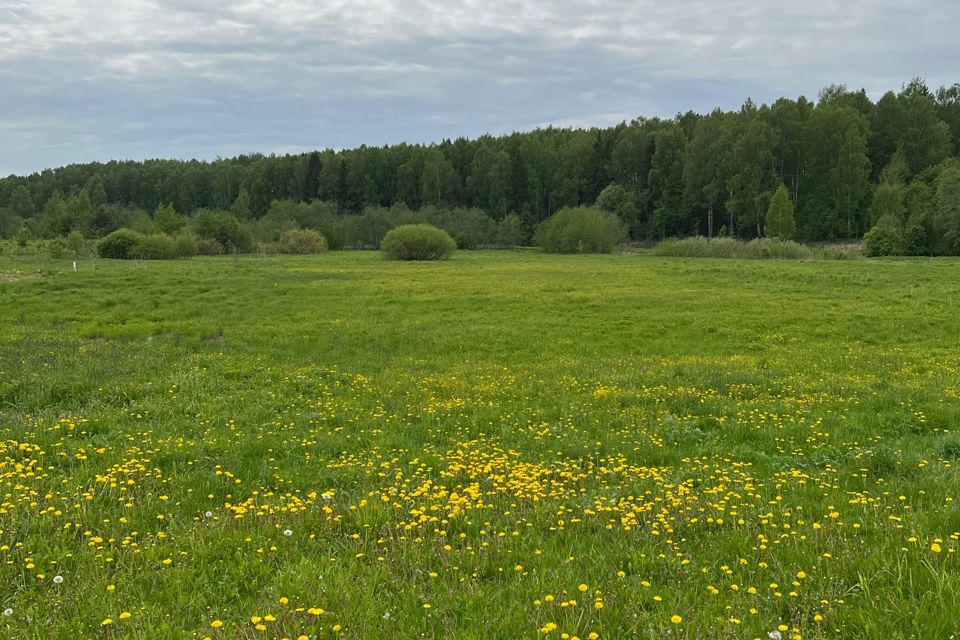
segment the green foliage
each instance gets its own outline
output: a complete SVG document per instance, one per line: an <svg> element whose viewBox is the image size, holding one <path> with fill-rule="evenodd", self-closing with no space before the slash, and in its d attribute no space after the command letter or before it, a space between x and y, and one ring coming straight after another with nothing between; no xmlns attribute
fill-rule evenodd
<svg viewBox="0 0 960 640"><path fill-rule="evenodd" d="M935 189L928 174L960 146L960 84L933 92L918 78L874 103L864 91L837 85L826 88L817 102L782 98L760 108L748 99L738 111L686 112L672 119L644 118L606 128L572 129L554 127L496 137L448 140L434 145L398 145L272 156L248 155L210 162L157 160L82 164L0 180L0 236L11 237L22 219L36 237L53 238L77 230L93 240L125 226L142 234L179 234L189 214L192 226L203 211L228 213L240 224L240 229L194 230L203 239L218 242L220 253L252 252L255 242L275 243L288 228L310 228L326 236L330 248L376 248L388 230L401 224L429 222L447 230L465 248L504 245L498 225L510 212L521 216L524 239L540 223L563 208L595 205L623 220L632 239L653 240L678 235L712 235L722 225L736 238L759 237L772 194L782 182L795 204L795 237L805 241L859 238L885 214L871 214L871 197L880 185L902 188L906 218L914 217L907 193L917 181ZM926 245L936 254L956 251L938 235L933 215L904 223L927 231Z"/></svg>
<svg viewBox="0 0 960 640"><path fill-rule="evenodd" d="M658 244L651 252L656 256L755 259L778 259L795 260L810 259L814 254L805 246L792 241L770 238L756 239L746 242L727 237L719 237L712 239L699 237L669 239Z"/></svg>
<svg viewBox="0 0 960 640"><path fill-rule="evenodd" d="M901 223L904 219L905 213L900 186L884 183L879 186L874 193L869 213L872 226L876 225L882 217L888 217Z"/></svg>
<svg viewBox="0 0 960 640"><path fill-rule="evenodd" d="M766 214L764 231L768 237L784 240L792 239L796 230L793 204L785 185L780 185L772 197Z"/></svg>
<svg viewBox="0 0 960 640"><path fill-rule="evenodd" d="M327 242L323 235L311 229L290 229L282 234L279 241L280 252L287 254L315 254L325 252L328 247Z"/></svg>
<svg viewBox="0 0 960 640"><path fill-rule="evenodd" d="M78 230L74 230L66 237L66 247L73 257L79 257L86 253L86 242L82 234Z"/></svg>
<svg viewBox="0 0 960 640"><path fill-rule="evenodd" d="M154 213L153 220L155 226L158 231L165 234L173 235L179 232L187 225L188 221L187 217L179 214L171 204L167 204L157 208Z"/></svg>
<svg viewBox="0 0 960 640"><path fill-rule="evenodd" d="M936 206L932 222L937 240L937 252L943 255L960 255L960 162L954 161L945 165L936 181Z"/></svg>
<svg viewBox="0 0 960 640"><path fill-rule="evenodd" d="M539 225L534 236L535 243L547 252L556 253L608 253L614 250L625 237L625 226L614 214L591 207L564 208Z"/></svg>
<svg viewBox="0 0 960 640"><path fill-rule="evenodd" d="M71 252L64 237L57 237L49 241L46 246L48 255L52 258L57 259L63 259L69 257Z"/></svg>
<svg viewBox="0 0 960 640"><path fill-rule="evenodd" d="M248 227L240 222L235 215L227 211L209 210L202 210L192 219L192 228L200 240L216 242L220 248L216 253L249 253L255 249L255 243L252 233ZM200 253L205 253L202 247Z"/></svg>
<svg viewBox="0 0 960 640"><path fill-rule="evenodd" d="M120 259L129 259L133 257L131 252L141 235L131 229L121 228L100 239L97 243L97 253L101 258Z"/></svg>
<svg viewBox="0 0 960 640"><path fill-rule="evenodd" d="M447 232L428 224L400 225L391 230L385 235L381 244L381 250L385 258L393 260L443 260L449 258L456 248L456 243Z"/></svg>
<svg viewBox="0 0 960 640"><path fill-rule="evenodd" d="M892 256L901 255L904 250L904 237L902 225L899 220L890 214L881 218L877 223L864 237L864 241L867 255L872 257L881 256Z"/></svg>
<svg viewBox="0 0 960 640"><path fill-rule="evenodd" d="M196 236L192 233L188 231L184 231L174 237L174 241L176 249L176 256L187 258L195 256L199 253L198 242Z"/></svg>
<svg viewBox="0 0 960 640"><path fill-rule="evenodd" d="M154 234L140 235L128 253L129 257L137 259L148 260L168 260L178 257L177 245L173 238L166 234L160 233Z"/></svg>
<svg viewBox="0 0 960 640"><path fill-rule="evenodd" d="M501 248L510 248L520 246L526 244L528 237L528 233L523 224L519 215L515 214L509 214L497 223L494 246Z"/></svg>
<svg viewBox="0 0 960 640"><path fill-rule="evenodd" d="M19 216L10 208L4 207L0 207L0 240L13 238L19 231L23 224L23 219Z"/></svg>
<svg viewBox="0 0 960 640"><path fill-rule="evenodd" d="M496 241L496 222L480 209L453 209L441 211L427 211L427 221L448 233L454 240L458 248L467 250L493 246Z"/></svg>

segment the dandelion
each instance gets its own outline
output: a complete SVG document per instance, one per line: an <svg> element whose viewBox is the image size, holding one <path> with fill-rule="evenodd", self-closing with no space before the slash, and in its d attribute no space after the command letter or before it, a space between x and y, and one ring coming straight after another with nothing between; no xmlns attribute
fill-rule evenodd
<svg viewBox="0 0 960 640"><path fill-rule="evenodd" d="M110 618L106 618L101 622L101 626L108 626L113 624L113 620Z"/></svg>
<svg viewBox="0 0 960 640"><path fill-rule="evenodd" d="M289 537L293 535L293 534L292 530L288 529L286 529L283 531L283 535L287 537Z"/></svg>
<svg viewBox="0 0 960 640"><path fill-rule="evenodd" d="M332 493L326 492L325 492L321 494L321 496L324 501L328 501L332 500L333 496Z"/></svg>
<svg viewBox="0 0 960 640"><path fill-rule="evenodd" d="M582 583L578 585L578 590L581 592L586 592L589 588L587 584Z"/></svg>
<svg viewBox="0 0 960 640"><path fill-rule="evenodd" d="M782 640L782 635L780 631L779 630L775 630L768 633L767 636L769 640Z"/></svg>
<svg viewBox="0 0 960 640"><path fill-rule="evenodd" d="M128 611L124 611L119 614L118 618L122 620L128 619L132 616L131 615Z"/></svg>
<svg viewBox="0 0 960 640"><path fill-rule="evenodd" d="M221 620L217 619L211 622L210 626L213 628L220 628L223 626L223 622Z"/></svg>
<svg viewBox="0 0 960 640"><path fill-rule="evenodd" d="M676 614L675 614L671 616L670 621L675 625L679 625L682 621L683 620L681 616Z"/></svg>
<svg viewBox="0 0 960 640"><path fill-rule="evenodd" d="M212 511L207 511L204 513L204 517L207 518L211 518L213 515Z"/></svg>
<svg viewBox="0 0 960 640"><path fill-rule="evenodd" d="M316 607L311 607L313 608L309 608L307 612L311 615L317 616L321 615L325 612L322 608Z"/></svg>
<svg viewBox="0 0 960 640"><path fill-rule="evenodd" d="M8 617L12 616L14 612L12 608L8 608L4 609L3 614L4 616Z"/></svg>
<svg viewBox="0 0 960 640"><path fill-rule="evenodd" d="M63 583L64 579L62 575L55 575L53 579L54 584L58 584L58 585Z"/></svg>
<svg viewBox="0 0 960 640"><path fill-rule="evenodd" d="M930 548L932 552L937 553L941 553L942 549L940 544L935 542L933 543L932 543Z"/></svg>

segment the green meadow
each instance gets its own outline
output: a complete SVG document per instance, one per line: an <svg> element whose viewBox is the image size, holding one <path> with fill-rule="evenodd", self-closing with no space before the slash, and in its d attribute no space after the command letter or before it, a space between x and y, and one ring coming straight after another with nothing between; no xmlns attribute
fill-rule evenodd
<svg viewBox="0 0 960 640"><path fill-rule="evenodd" d="M0 608L0 638L401 638L946 639L960 632L960 266L956 260L750 261L619 256L559 256L530 251L461 252L443 263L389 263L373 252L337 252L307 257L229 257L150 262L81 260L75 273L66 261L0 256Z"/></svg>

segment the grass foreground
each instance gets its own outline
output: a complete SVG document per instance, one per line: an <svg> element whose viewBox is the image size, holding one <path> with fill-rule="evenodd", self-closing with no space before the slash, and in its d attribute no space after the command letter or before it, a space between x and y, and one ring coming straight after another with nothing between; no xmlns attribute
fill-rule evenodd
<svg viewBox="0 0 960 640"><path fill-rule="evenodd" d="M0 406L0 636L15 638L732 638L947 638L960 631L960 503L960 262L946 260L761 262L620 256L561 256L521 252L461 252L445 263L394 263L362 251L310 257L218 258L170 262L81 261L75 273L62 261L0 263Z"/></svg>

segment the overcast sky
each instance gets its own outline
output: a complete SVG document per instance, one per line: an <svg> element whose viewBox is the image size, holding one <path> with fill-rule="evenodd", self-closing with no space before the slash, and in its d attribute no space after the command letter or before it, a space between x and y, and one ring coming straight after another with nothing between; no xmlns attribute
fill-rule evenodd
<svg viewBox="0 0 960 640"><path fill-rule="evenodd" d="M960 81L960 0L634 0L533 2L520 0L0 0L0 174L26 173L73 162L160 157L208 159L248 152L286 152L495 134L547 125L604 126L643 115L671 116L686 109L737 108L747 96L766 103L782 95L815 97L821 87L835 82L865 88L875 97L919 75L933 87Z"/></svg>

